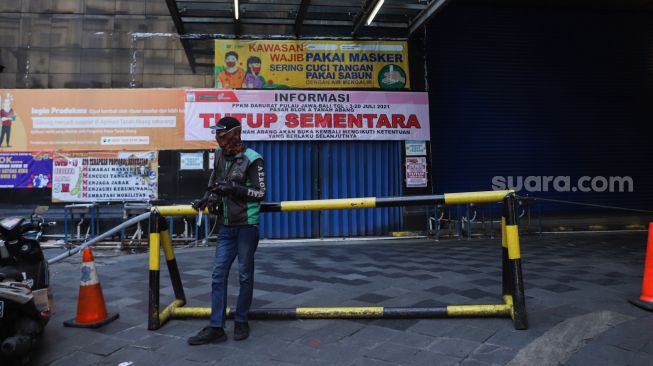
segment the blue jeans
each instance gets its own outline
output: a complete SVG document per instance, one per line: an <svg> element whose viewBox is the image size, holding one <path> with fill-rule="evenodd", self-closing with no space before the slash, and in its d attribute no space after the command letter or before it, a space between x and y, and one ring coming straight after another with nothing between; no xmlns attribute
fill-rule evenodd
<svg viewBox="0 0 653 366"><path fill-rule="evenodd" d="M235 321L242 322L247 322L247 315L251 305L253 294L254 268L254 255L258 245L259 237L259 230L257 226L245 225L247 226L222 226L219 230L214 262L214 269L212 275L212 296L210 326L215 327L224 327L226 320L227 290L229 271L237 255L238 265L240 288L235 315Z"/></svg>
<svg viewBox="0 0 653 366"><path fill-rule="evenodd" d="M0 146L1 146L5 136L6 134L6 142L7 146L11 146L9 144L10 136L11 126L3 126L1 127L0 138Z"/></svg>

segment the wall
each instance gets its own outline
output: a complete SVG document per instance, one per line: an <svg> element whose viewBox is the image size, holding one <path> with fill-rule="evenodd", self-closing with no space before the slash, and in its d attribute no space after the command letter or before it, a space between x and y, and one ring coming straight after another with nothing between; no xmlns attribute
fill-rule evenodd
<svg viewBox="0 0 653 366"><path fill-rule="evenodd" d="M427 35L428 80L431 107L433 172L435 192L491 189L493 176L631 176L634 182L634 192L620 193L543 192L529 194L541 197L650 210L653 205L653 171L649 169L652 153L651 96L653 77L653 45L650 13L635 10L603 9L581 9L513 4L461 0L453 2L428 24ZM576 210L577 206L549 205L552 210Z"/></svg>
<svg viewBox="0 0 653 366"><path fill-rule="evenodd" d="M0 73L0 88L109 88L144 87L212 87L211 70L206 68L193 75L188 64L164 0L14 0L0 2L0 64L5 66L4 72Z"/></svg>
<svg viewBox="0 0 653 366"><path fill-rule="evenodd" d="M0 2L0 64L6 67L0 75L0 88L88 88L213 87L212 68L198 68L198 75L192 75L164 0L24 0ZM270 190L266 200L271 201L295 199L398 195L402 193L403 144L399 142L355 142L340 144L299 142L274 144L254 143L278 159L269 162L268 180L279 183ZM277 214L280 224L273 224L272 219L262 223L264 236L272 238L363 235L386 235L390 231L400 230L403 222L400 209L378 209L341 212ZM178 151L161 151L159 156L160 172L159 198L162 203L187 203L202 195L210 171L180 171ZM30 207L35 204L47 204L50 200L50 190L6 189L2 209L7 212L16 207ZM421 34L410 41L411 83L414 91L425 91L423 38ZM316 168L298 178L295 169L312 161L301 161L300 154L295 151L298 146L311 153L311 159L324 167L330 180L351 179L351 187L338 185L319 176ZM332 162L324 156L328 153L338 154L352 170L339 177L341 161ZM363 179L356 178L355 171L361 164L375 173ZM410 220L422 230L426 221L423 212L418 210L418 220ZM406 194L422 194L430 192L430 186L424 189L408 189ZM296 184L308 183L308 188L299 191L292 187ZM117 215L117 210L103 209L103 216ZM279 152L288 153L279 159ZM337 222L332 228L329 222Z"/></svg>

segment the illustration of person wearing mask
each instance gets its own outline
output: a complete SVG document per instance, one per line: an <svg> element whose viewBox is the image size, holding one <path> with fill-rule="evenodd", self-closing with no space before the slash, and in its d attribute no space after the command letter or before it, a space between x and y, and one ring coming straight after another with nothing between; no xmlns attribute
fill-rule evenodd
<svg viewBox="0 0 653 366"><path fill-rule="evenodd" d="M237 88L241 88L243 84L245 73L243 69L237 66L238 60L238 54L233 51L228 51L225 56L225 63L227 67L220 72L218 76L217 88L226 88L230 89Z"/></svg>
<svg viewBox="0 0 653 366"><path fill-rule="evenodd" d="M40 173L39 175L35 175L32 181L32 186L36 188L40 188L41 184L41 179L42 175Z"/></svg>
<svg viewBox="0 0 653 366"><path fill-rule="evenodd" d="M11 126L16 117L11 105L13 98L10 94L6 94L3 104L0 96L0 104L2 104L2 109L0 109L0 118L2 127L0 133L0 148L6 135L6 141L7 147L11 147L10 143L10 138Z"/></svg>
<svg viewBox="0 0 653 366"><path fill-rule="evenodd" d="M40 180L40 186L39 184L38 188L47 188L49 183L49 179L47 175L39 174Z"/></svg>
<svg viewBox="0 0 653 366"><path fill-rule="evenodd" d="M247 71L245 75L244 82L241 88L257 89L261 89L265 84L265 78L260 75L261 67L261 58L254 56L250 56L247 61Z"/></svg>

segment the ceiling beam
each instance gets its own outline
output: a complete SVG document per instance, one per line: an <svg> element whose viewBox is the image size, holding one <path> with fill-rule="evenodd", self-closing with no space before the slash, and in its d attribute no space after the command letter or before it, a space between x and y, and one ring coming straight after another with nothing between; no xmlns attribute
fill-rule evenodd
<svg viewBox="0 0 653 366"><path fill-rule="evenodd" d="M196 72L195 64L196 62L192 51L192 47L188 41L182 37L185 33L183 23L179 15L179 10L176 4L176 0L166 0L167 6L178 34L180 38L181 43L184 50L192 72L195 74Z"/></svg>
<svg viewBox="0 0 653 366"><path fill-rule="evenodd" d="M182 21L188 24L234 24L234 18L221 17L183 17ZM271 18L244 18L238 21L243 24L276 25L293 25L294 23L293 19ZM326 20L308 19L303 21L303 25L320 26L329 26L350 27L354 25L353 21L348 20L344 21L334 20ZM409 23L403 22L375 22L375 25L380 27L399 28L407 28Z"/></svg>
<svg viewBox="0 0 653 366"><path fill-rule="evenodd" d="M290 25L294 24L294 19L270 18L244 18L239 20L240 23L247 24L267 24L286 25ZM234 24L234 18L222 17L183 17L182 20L186 23L205 23L228 24Z"/></svg>
<svg viewBox="0 0 653 366"><path fill-rule="evenodd" d="M295 20L295 35L296 37L300 37L301 33L301 29L303 24L306 13L310 4L311 0L302 0L298 11Z"/></svg>
<svg viewBox="0 0 653 366"><path fill-rule="evenodd" d="M411 35L433 16L442 9L442 8L449 0L431 0L426 9L422 10L410 23L409 28L409 34Z"/></svg>

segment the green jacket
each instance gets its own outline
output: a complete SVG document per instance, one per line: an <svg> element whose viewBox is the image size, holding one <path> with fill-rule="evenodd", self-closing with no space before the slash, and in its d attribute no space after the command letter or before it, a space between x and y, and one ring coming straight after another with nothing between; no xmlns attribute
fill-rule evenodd
<svg viewBox="0 0 653 366"><path fill-rule="evenodd" d="M219 182L235 182L235 191L222 198L224 217L224 225L230 226L243 225L259 225L260 202L265 198L265 179L263 158L255 151L248 148L232 157L224 157L222 149L217 148L215 152L214 168L209 181L209 187L213 186Z"/></svg>

